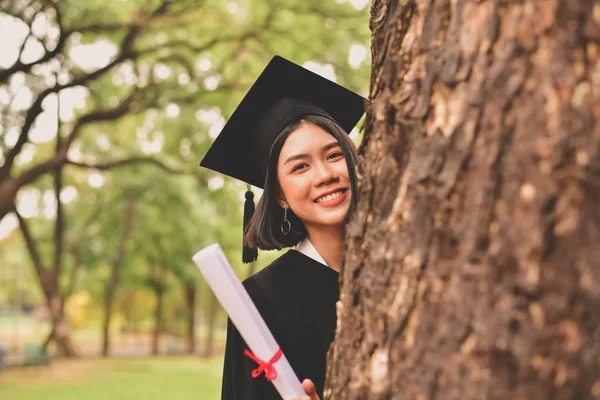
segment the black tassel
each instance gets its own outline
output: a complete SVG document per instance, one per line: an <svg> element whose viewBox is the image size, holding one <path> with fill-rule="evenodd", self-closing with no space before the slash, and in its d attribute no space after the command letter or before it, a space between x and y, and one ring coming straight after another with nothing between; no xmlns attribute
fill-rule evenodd
<svg viewBox="0 0 600 400"><path fill-rule="evenodd" d="M245 239L245 235L247 231L248 225L255 211L254 198L253 192L249 189L245 194L245 198L243 222L244 223L243 228L243 250L242 259L243 263L250 263L256 261L258 256L258 252L256 248L253 248L248 245Z"/></svg>

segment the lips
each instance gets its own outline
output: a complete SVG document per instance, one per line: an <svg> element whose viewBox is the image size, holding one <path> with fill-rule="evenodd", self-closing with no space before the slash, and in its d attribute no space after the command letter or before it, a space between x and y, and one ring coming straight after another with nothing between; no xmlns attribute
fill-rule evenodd
<svg viewBox="0 0 600 400"><path fill-rule="evenodd" d="M344 188L339 188L331 191L320 196L316 199L314 201L315 203L320 204L325 204L335 202L338 198L346 196L344 196L348 189Z"/></svg>

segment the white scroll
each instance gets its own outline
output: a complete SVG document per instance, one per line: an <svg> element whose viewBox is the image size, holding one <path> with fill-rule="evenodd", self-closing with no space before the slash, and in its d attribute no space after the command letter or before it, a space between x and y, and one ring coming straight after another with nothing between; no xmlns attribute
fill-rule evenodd
<svg viewBox="0 0 600 400"><path fill-rule="evenodd" d="M269 361L276 355L280 348L242 284L237 277L220 246L215 243L197 252L193 257L193 261L198 267L215 294L217 298L228 314L231 320L236 327L254 355L265 362ZM282 398L286 400L299 396L306 396L300 382L283 353L280 358L272 364L276 372L276 378L271 381ZM255 379L265 379L264 374Z"/></svg>

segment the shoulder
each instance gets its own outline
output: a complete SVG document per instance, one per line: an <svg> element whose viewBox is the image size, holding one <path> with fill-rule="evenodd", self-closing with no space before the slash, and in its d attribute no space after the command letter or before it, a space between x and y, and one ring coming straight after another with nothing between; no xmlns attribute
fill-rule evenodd
<svg viewBox="0 0 600 400"><path fill-rule="evenodd" d="M296 288L293 270L297 269L299 262L295 250L289 250L266 267L251 276L243 281L243 285L253 301L259 309L267 303L274 304L286 299Z"/></svg>
<svg viewBox="0 0 600 400"><path fill-rule="evenodd" d="M287 311L293 310L289 305L290 284L286 276L287 267L294 258L293 250L284 254L269 265L243 281L243 285L259 312L269 327L277 338L281 338L282 327L286 325L287 318L281 316ZM288 288L286 296L282 296L282 288Z"/></svg>
<svg viewBox="0 0 600 400"><path fill-rule="evenodd" d="M297 263L294 250L289 250L266 267L254 274L243 282L245 286L252 286L258 284L263 287L269 287L275 283L281 282L281 279L288 275L290 265Z"/></svg>
<svg viewBox="0 0 600 400"><path fill-rule="evenodd" d="M297 263L294 250L289 250L270 264L243 281L242 283L252 299L256 303L267 300L272 294L274 288L283 284L289 279L289 271L291 266Z"/></svg>

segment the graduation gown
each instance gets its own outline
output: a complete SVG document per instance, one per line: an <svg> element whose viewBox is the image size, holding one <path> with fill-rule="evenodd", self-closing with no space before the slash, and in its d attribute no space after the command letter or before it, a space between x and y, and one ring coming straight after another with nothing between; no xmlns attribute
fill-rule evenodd
<svg viewBox="0 0 600 400"><path fill-rule="evenodd" d="M326 355L335 334L336 322L336 302L339 298L338 272L295 250L290 250L265 268L244 281L243 284L301 382L307 378L313 381L321 398L325 379ZM281 398L270 381L266 380L263 373L256 379L252 378L251 373L258 365L243 353L248 347L232 323L228 320L222 387L222 400L280 400Z"/></svg>

